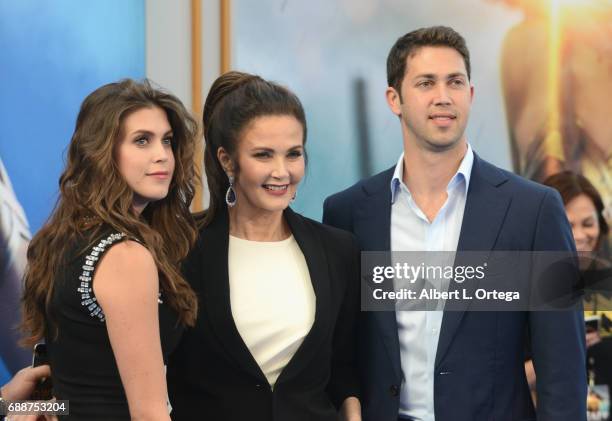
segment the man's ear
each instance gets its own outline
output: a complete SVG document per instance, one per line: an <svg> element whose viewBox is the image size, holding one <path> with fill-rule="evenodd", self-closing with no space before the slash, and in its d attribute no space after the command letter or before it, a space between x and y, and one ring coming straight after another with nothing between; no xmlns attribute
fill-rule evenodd
<svg viewBox="0 0 612 421"><path fill-rule="evenodd" d="M396 89L392 87L387 87L385 94L387 103L390 109L395 115L400 116L401 114L401 101L400 96Z"/></svg>

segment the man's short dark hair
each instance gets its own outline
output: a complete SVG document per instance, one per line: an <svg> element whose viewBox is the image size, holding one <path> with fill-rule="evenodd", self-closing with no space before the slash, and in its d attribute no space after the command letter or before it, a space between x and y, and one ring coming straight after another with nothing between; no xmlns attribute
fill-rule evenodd
<svg viewBox="0 0 612 421"><path fill-rule="evenodd" d="M452 28L443 26L433 26L412 31L399 38L390 50L387 60L387 76L388 86L392 87L399 93L401 99L401 85L406 69L407 57L414 55L419 48L427 46L440 46L449 47L456 50L463 58L469 80L471 76L471 70L469 52L464 38Z"/></svg>

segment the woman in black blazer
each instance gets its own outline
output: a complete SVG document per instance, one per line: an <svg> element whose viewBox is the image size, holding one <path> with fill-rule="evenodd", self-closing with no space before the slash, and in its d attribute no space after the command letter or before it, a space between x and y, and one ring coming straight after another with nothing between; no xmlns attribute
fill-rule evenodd
<svg viewBox="0 0 612 421"><path fill-rule="evenodd" d="M304 174L306 123L302 107L297 97L285 88L252 75L230 71L216 80L204 106L205 168L211 197L209 209L203 214L198 242L185 263L185 275L199 298L199 314L195 327L186 331L179 347L170 358L167 376L173 420L239 421L337 421L339 413L345 420L361 420L356 363L356 326L359 309L359 251L351 234L321 224L293 212L288 206L295 197L296 188Z"/></svg>

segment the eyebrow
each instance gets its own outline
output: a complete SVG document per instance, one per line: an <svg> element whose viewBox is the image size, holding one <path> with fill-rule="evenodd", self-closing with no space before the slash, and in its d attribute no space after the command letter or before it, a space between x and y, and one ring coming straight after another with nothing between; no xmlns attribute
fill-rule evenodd
<svg viewBox="0 0 612 421"><path fill-rule="evenodd" d="M260 147L256 146L252 148L252 151L257 151L274 152L275 150L271 148L265 147ZM303 145L296 145L290 148L288 149L290 150L303 149Z"/></svg>
<svg viewBox="0 0 612 421"><path fill-rule="evenodd" d="M437 80L438 76L434 74L428 73L424 73L426 74L421 74L414 77L413 80L424 79L430 79ZM448 80L455 78L460 77L467 79L467 75L465 73L461 72L455 72L446 76L445 79Z"/></svg>
<svg viewBox="0 0 612 421"><path fill-rule="evenodd" d="M138 135L143 135L154 136L157 134L148 130L136 130L129 135L131 136ZM163 134L163 137L171 136L173 135L173 131L171 129Z"/></svg>

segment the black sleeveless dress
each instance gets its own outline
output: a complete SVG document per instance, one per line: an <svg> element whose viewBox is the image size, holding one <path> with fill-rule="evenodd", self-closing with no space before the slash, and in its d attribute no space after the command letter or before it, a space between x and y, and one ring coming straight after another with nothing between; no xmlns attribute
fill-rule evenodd
<svg viewBox="0 0 612 421"><path fill-rule="evenodd" d="M49 309L49 315L57 328L57 337L53 335L53 324L47 324L48 337L46 339L52 375L54 396L59 400L69 400L69 415L60 417L63 420L130 420L130 416L127 401L110 342L105 321L105 316L94 295L92 283L97 264L104 254L114 245L128 238L124 235L106 228L102 234L92 238L85 238L75 243L66 259L66 265L59 271ZM177 322L177 315L164 301L160 295L159 313L162 350L165 364L169 354L177 346L183 329Z"/></svg>

